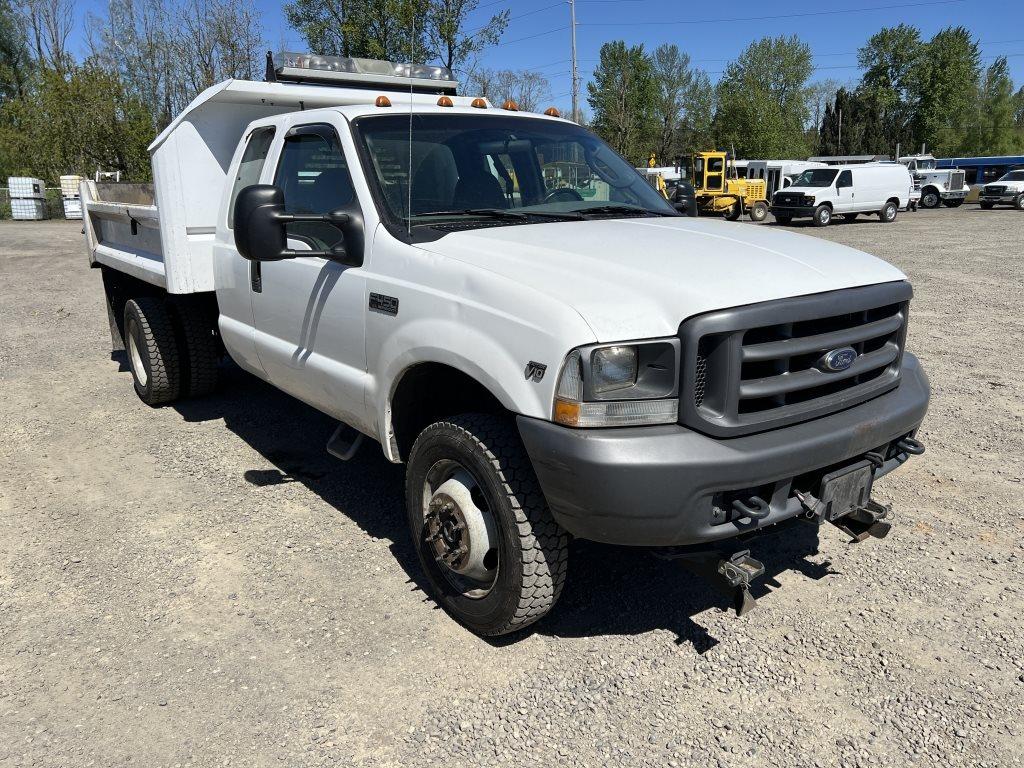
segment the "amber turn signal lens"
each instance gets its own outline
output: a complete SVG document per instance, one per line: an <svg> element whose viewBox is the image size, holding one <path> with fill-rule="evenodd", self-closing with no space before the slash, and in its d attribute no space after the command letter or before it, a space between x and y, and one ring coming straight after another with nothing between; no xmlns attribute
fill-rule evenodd
<svg viewBox="0 0 1024 768"><path fill-rule="evenodd" d="M579 423L580 405L578 402L568 401L560 399L556 399L555 403L554 418L555 422L570 426L575 426Z"/></svg>
<svg viewBox="0 0 1024 768"><path fill-rule="evenodd" d="M475 98L471 103L470 107L481 109L486 109L487 107L486 101L482 98Z"/></svg>
<svg viewBox="0 0 1024 768"><path fill-rule="evenodd" d="M454 104L451 98L447 96L442 96L438 99L437 104L440 107L453 107Z"/></svg>
<svg viewBox="0 0 1024 768"><path fill-rule="evenodd" d="M502 107L504 110L513 111L518 111L518 106L516 102L511 99L507 99L504 103Z"/></svg>
<svg viewBox="0 0 1024 768"><path fill-rule="evenodd" d="M550 107L545 110L543 114L547 116L555 117L557 118L561 116L559 110L554 107Z"/></svg>
<svg viewBox="0 0 1024 768"><path fill-rule="evenodd" d="M375 106L379 108L392 106L390 99L386 95L381 95L376 98L375 102Z"/></svg>

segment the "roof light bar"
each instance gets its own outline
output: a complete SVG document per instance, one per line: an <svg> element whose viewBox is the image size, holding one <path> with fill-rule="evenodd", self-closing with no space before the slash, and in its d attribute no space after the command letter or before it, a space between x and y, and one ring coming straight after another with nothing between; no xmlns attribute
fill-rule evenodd
<svg viewBox="0 0 1024 768"><path fill-rule="evenodd" d="M360 58L349 58L337 56L285 52L278 54L276 63L268 53L267 81L317 82L362 87L386 88L396 90L413 90L419 92L441 93L454 95L457 85L450 69L442 66L403 63Z"/></svg>

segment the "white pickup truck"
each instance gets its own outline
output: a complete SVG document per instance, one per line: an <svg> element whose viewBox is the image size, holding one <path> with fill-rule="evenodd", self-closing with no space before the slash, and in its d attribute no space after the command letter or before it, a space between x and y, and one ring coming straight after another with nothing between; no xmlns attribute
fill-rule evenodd
<svg viewBox="0 0 1024 768"><path fill-rule="evenodd" d="M268 82L227 81L202 93L152 144L154 187L84 184L85 233L90 261L102 274L115 350L125 350L137 393L153 407L214 390L223 357L340 422L326 450L346 460L370 437L391 462L405 462L408 519L425 575L439 603L461 623L483 636L514 632L548 613L563 589L570 536L653 549L707 575L745 611L752 605L748 586L764 570L736 538L790 522L833 522L856 540L887 533L886 509L870 499L872 482L924 450L914 436L926 413L929 391L925 372L905 347L911 288L904 273L873 256L819 239L742 224L683 217L601 139L550 111L540 116L457 95L449 73L439 69L287 53L281 64L268 63Z"/></svg>

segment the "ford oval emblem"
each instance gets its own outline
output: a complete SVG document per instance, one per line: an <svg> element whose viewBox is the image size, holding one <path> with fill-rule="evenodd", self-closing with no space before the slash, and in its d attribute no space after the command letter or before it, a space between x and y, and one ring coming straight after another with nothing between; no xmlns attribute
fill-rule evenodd
<svg viewBox="0 0 1024 768"><path fill-rule="evenodd" d="M819 365L824 370L832 372L838 372L846 370L853 364L859 354L851 347L843 347L827 352L821 359Z"/></svg>

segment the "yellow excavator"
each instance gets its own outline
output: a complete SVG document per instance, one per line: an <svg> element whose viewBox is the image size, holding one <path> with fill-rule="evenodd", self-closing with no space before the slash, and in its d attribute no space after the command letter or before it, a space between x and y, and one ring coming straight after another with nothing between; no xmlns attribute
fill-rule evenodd
<svg viewBox="0 0 1024 768"><path fill-rule="evenodd" d="M762 179L747 180L739 177L734 161L728 153L715 151L693 153L690 160L690 180L693 185L697 207L701 215L718 214L731 221L735 221L746 212L752 221L760 222L765 219L769 210L766 181Z"/></svg>

